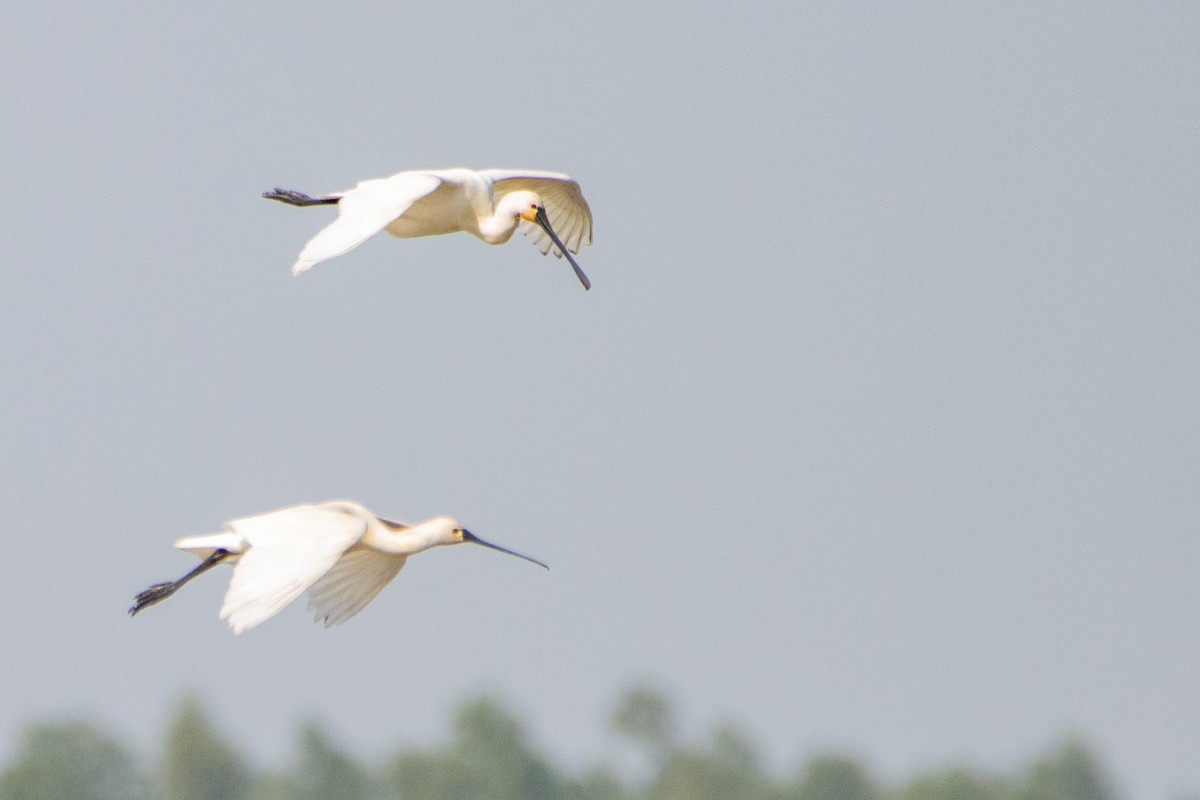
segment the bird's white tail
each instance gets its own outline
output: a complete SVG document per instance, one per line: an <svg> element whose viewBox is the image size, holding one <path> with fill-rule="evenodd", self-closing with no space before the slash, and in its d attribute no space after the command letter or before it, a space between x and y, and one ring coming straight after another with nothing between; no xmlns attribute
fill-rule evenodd
<svg viewBox="0 0 1200 800"><path fill-rule="evenodd" d="M245 540L239 535L230 530L212 533L179 538L174 544L177 549L194 554L202 558L206 557L217 549L222 549L233 554L240 554L244 552L245 546Z"/></svg>

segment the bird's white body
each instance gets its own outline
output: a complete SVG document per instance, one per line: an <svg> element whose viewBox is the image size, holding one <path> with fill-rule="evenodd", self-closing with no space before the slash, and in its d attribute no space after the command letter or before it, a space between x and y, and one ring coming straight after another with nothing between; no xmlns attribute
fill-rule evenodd
<svg viewBox="0 0 1200 800"><path fill-rule="evenodd" d="M533 559L478 539L449 517L439 517L411 526L378 517L356 502L343 499L293 506L225 523L221 531L178 539L174 547L205 559L203 570L218 563L231 563L235 569L219 615L238 634L270 618L307 590L309 610L327 627L343 622L359 612L398 574L409 556L437 546L471 541L544 565ZM131 613L166 598L194 575L190 574L179 581L155 586L140 595Z"/></svg>
<svg viewBox="0 0 1200 800"><path fill-rule="evenodd" d="M543 205L550 224L570 253L578 253L581 246L592 243L592 215L577 183L566 174L532 170L506 169L475 170L458 168L441 170L405 171L387 178L362 181L353 189L329 195L321 202L337 202L340 216L307 243L291 270L296 276L318 263L347 252L384 229L398 239L466 232L490 244L504 244L522 224L543 255L554 249L556 256L561 256L547 231L520 215L532 205Z"/></svg>

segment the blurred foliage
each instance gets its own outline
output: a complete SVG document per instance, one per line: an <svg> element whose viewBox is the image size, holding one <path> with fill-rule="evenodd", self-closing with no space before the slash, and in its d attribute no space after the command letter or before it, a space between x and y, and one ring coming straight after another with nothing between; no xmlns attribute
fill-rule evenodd
<svg viewBox="0 0 1200 800"><path fill-rule="evenodd" d="M4 800L113 800L117 798L149 798L146 782L123 745L92 726L82 723L58 725L35 725L28 729L14 763L0 773L0 797Z"/></svg>
<svg viewBox="0 0 1200 800"><path fill-rule="evenodd" d="M311 721L301 726L297 742L298 758L293 767L284 773L259 777L245 800L382 800L394 796L384 791L382 782L351 756L336 747L319 724Z"/></svg>
<svg viewBox="0 0 1200 800"><path fill-rule="evenodd" d="M797 800L882 800L882 790L871 777L863 765L851 758L840 756L824 756L814 758L805 766L800 780L789 795Z"/></svg>
<svg viewBox="0 0 1200 800"><path fill-rule="evenodd" d="M1078 739L1067 740L1023 770L1010 775L996 775L959 766L922 774L894 787L881 784L860 760L841 754L811 757L790 777L780 777L764 767L751 737L731 725L717 727L705 743L680 742L673 706L662 692L643 686L630 689L617 703L611 718L612 732L637 746L648 756L653 769L635 779L604 763L572 775L563 771L531 745L519 718L494 699L483 697L464 702L455 715L450 741L425 748L399 751L379 765L365 765L337 746L317 722L307 722L298 729L294 761L280 772L257 772L244 755L211 726L198 699L186 698L168 723L161 754L152 762L140 765L120 742L87 723L30 726L10 764L0 766L0 800L325 800L729 800L1119 800L1097 757Z"/></svg>
<svg viewBox="0 0 1200 800"><path fill-rule="evenodd" d="M299 745L300 758L294 775L299 784L289 795L292 800L370 800L374 797L383 797L382 793L374 790L369 772L352 757L335 747L321 727L316 722L310 722L301 729Z"/></svg>
<svg viewBox="0 0 1200 800"><path fill-rule="evenodd" d="M1037 761L1030 771L1018 796L1022 800L1115 800L1116 796L1100 769L1096 759L1080 741L1072 739L1066 742L1055 755Z"/></svg>
<svg viewBox="0 0 1200 800"><path fill-rule="evenodd" d="M185 698L168 728L162 765L159 776L160 796L165 800L243 800L251 788L251 772L246 762L229 743L225 742L211 727L198 699Z"/></svg>
<svg viewBox="0 0 1200 800"><path fill-rule="evenodd" d="M964 768L954 768L918 777L909 782L898 794L898 800L1016 800L1016 791L1014 782L1003 778L986 776Z"/></svg>
<svg viewBox="0 0 1200 800"><path fill-rule="evenodd" d="M467 702L457 713L454 726L454 740L449 746L430 752L400 754L389 769L394 798L422 800L426 798L441 800L516 800L526 798L543 798L550 800L565 797L563 781L546 762L529 748L518 720L490 698Z"/></svg>
<svg viewBox="0 0 1200 800"><path fill-rule="evenodd" d="M752 744L732 727L722 727L716 731L709 746L701 750L675 749L671 751L647 793L648 800L722 800L726 798L738 798L742 800L767 800L773 796L772 781L760 766Z"/></svg>
<svg viewBox="0 0 1200 800"><path fill-rule="evenodd" d="M645 748L653 758L661 762L675 746L676 728L673 710L665 694L649 686L635 686L627 691L612 714L612 726L617 733Z"/></svg>

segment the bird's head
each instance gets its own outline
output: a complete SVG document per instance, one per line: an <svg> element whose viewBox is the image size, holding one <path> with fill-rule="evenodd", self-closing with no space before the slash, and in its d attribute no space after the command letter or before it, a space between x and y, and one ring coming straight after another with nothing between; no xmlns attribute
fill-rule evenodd
<svg viewBox="0 0 1200 800"><path fill-rule="evenodd" d="M512 191L504 196L501 207L518 218L531 223L540 225L538 220L539 212L545 216L545 204L537 193L527 190Z"/></svg>
<svg viewBox="0 0 1200 800"><path fill-rule="evenodd" d="M545 205L537 193L526 190L518 190L510 193L503 198L500 210L511 211L517 218L536 225L545 232L556 247L559 254L567 259L585 289L590 289L590 282L552 227Z"/></svg>

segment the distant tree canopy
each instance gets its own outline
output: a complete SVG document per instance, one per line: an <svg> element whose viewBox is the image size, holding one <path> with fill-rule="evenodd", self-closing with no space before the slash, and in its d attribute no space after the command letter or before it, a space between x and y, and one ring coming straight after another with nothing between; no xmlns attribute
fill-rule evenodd
<svg viewBox="0 0 1200 800"><path fill-rule="evenodd" d="M244 759L212 729L198 700L190 697L183 701L167 732L165 752L159 774L160 796L167 800L238 800L246 796L251 784L251 773Z"/></svg>
<svg viewBox="0 0 1200 800"><path fill-rule="evenodd" d="M954 768L920 776L910 781L898 795L898 800L1016 800L1015 783L1008 779L986 776L963 768Z"/></svg>
<svg viewBox="0 0 1200 800"><path fill-rule="evenodd" d="M658 690L642 686L630 689L614 706L611 732L644 749L652 771L633 780L609 764L592 766L575 775L565 773L529 744L522 722L495 699L484 697L465 701L454 716L452 740L421 749L401 750L378 765L365 765L336 745L318 723L309 721L298 729L294 762L281 772L261 773L211 726L200 702L193 697L183 700L165 731L163 751L152 764L139 764L118 740L85 723L30 726L11 763L0 767L0 800L369 800L1119 800L1098 759L1082 742L1072 738L1015 774L995 775L960 766L918 775L901 785L883 786L860 760L844 755L824 755L809 759L789 778L766 771L749 736L731 725L717 727L703 745L681 743L671 702Z"/></svg>
<svg viewBox="0 0 1200 800"><path fill-rule="evenodd" d="M0 774L0 797L4 800L112 800L116 798L149 798L146 781L136 767L127 750L110 736L83 722L59 725L34 725L27 730L15 762Z"/></svg>
<svg viewBox="0 0 1200 800"><path fill-rule="evenodd" d="M453 743L431 752L401 754L395 759L390 770L392 797L417 799L516 800L520 798L545 798L551 800L564 796L563 781L546 762L528 747L519 721L491 699L478 699L465 703L456 714Z"/></svg>
<svg viewBox="0 0 1200 800"><path fill-rule="evenodd" d="M861 764L851 758L828 756L812 759L804 768L802 777L793 792L797 800L881 800L882 792Z"/></svg>
<svg viewBox="0 0 1200 800"><path fill-rule="evenodd" d="M1031 767L1019 796L1021 800L1116 800L1116 796L1096 759L1081 741L1073 739L1063 744L1056 754L1038 761Z"/></svg>
<svg viewBox="0 0 1200 800"><path fill-rule="evenodd" d="M675 745L676 730L673 710L666 696L659 691L647 686L635 686L627 691L618 704L612 716L612 724L615 731L637 744L648 749L653 757L660 759L666 756Z"/></svg>

